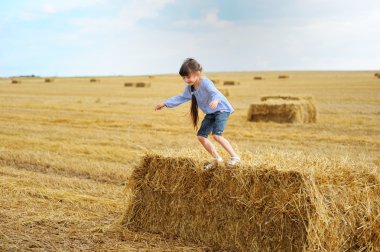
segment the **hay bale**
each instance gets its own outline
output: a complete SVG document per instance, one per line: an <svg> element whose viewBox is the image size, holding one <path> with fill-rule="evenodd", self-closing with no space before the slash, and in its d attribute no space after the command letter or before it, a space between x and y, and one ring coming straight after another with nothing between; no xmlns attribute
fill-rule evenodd
<svg viewBox="0 0 380 252"><path fill-rule="evenodd" d="M44 82L45 80L45 83L49 83L54 82L54 79L50 78L45 78Z"/></svg>
<svg viewBox="0 0 380 252"><path fill-rule="evenodd" d="M100 79L92 78L90 80L91 83L100 82Z"/></svg>
<svg viewBox="0 0 380 252"><path fill-rule="evenodd" d="M287 75L279 75L278 78L281 79L286 79L291 78Z"/></svg>
<svg viewBox="0 0 380 252"><path fill-rule="evenodd" d="M251 105L248 111L248 120L257 122L258 121L263 121L267 122L269 121L281 123L312 123L316 122L317 116L317 111L315 105L311 99L309 100L300 100L288 101L284 100L278 101L275 100Z"/></svg>
<svg viewBox="0 0 380 252"><path fill-rule="evenodd" d="M127 82L123 84L125 85L123 86L128 87L133 87L134 83L130 82Z"/></svg>
<svg viewBox="0 0 380 252"><path fill-rule="evenodd" d="M150 87L150 83L141 82L137 82L136 84L135 82L135 87L139 88L146 87Z"/></svg>
<svg viewBox="0 0 380 252"><path fill-rule="evenodd" d="M224 81L224 85L229 85L230 86L235 85L239 85L240 83L236 81Z"/></svg>
<svg viewBox="0 0 380 252"><path fill-rule="evenodd" d="M375 73L374 76L379 78L380 77L380 73Z"/></svg>
<svg viewBox="0 0 380 252"><path fill-rule="evenodd" d="M297 101L301 99L302 98L297 97L287 96L265 96L260 98L261 101L265 101L273 99L278 100L278 99L283 100L293 100Z"/></svg>
<svg viewBox="0 0 380 252"><path fill-rule="evenodd" d="M11 82L13 84L21 84L21 80L12 79Z"/></svg>
<svg viewBox="0 0 380 252"><path fill-rule="evenodd" d="M220 82L220 80L216 79L209 79L215 84L219 84Z"/></svg>
<svg viewBox="0 0 380 252"><path fill-rule="evenodd" d="M260 76L256 76L252 79L257 80L262 80L264 79Z"/></svg>
<svg viewBox="0 0 380 252"><path fill-rule="evenodd" d="M131 230L163 234L166 237L174 237L208 246L214 251L334 251L346 251L353 249L360 251L366 248L372 251L380 251L380 221L379 217L380 193L379 178L373 174L343 167L333 173L316 174L307 169L303 172L294 170L280 170L268 167L250 167L242 166L231 169L220 168L209 172L203 171L200 163L189 158L173 158L156 155L146 155L139 166L134 169L128 185L130 201L122 223Z"/></svg>
<svg viewBox="0 0 380 252"><path fill-rule="evenodd" d="M219 90L225 97L229 97L229 93L230 94L228 89L219 89Z"/></svg>
<svg viewBox="0 0 380 252"><path fill-rule="evenodd" d="M148 78L150 79L154 79L156 77L152 75L149 75Z"/></svg>

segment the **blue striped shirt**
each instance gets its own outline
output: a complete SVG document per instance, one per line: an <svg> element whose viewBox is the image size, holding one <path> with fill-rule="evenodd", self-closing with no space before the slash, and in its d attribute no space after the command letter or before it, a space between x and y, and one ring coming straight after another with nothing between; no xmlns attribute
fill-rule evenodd
<svg viewBox="0 0 380 252"><path fill-rule="evenodd" d="M167 99L164 103L167 107L172 108L190 100L193 93L197 101L198 106L205 114L209 114L221 111L232 113L235 112L231 105L227 99L214 85L212 81L206 78L202 78L199 87L193 92L191 92L191 85L186 85L183 93L179 95L171 97L172 98ZM209 105L212 100L217 100L218 104L216 108L212 109Z"/></svg>

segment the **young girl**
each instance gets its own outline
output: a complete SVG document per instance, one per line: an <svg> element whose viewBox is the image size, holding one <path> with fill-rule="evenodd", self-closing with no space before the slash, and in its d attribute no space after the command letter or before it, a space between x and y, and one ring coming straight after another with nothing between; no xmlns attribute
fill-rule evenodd
<svg viewBox="0 0 380 252"><path fill-rule="evenodd" d="M191 115L194 128L197 129L197 125L199 120L198 111L198 107L206 114L197 133L198 139L203 146L213 157L212 161L204 167L208 169L214 168L217 163L221 164L223 162L212 143L208 140L208 136L211 132L214 139L229 153L231 157L227 164L230 167L234 166L240 162L240 158L236 153L228 140L223 137L222 134L229 116L234 110L229 102L223 94L214 86L213 82L208 79L201 76L202 68L200 64L195 59L187 58L183 63L179 71L179 73L187 84L182 94L169 98L166 101L155 106L155 110L159 110L165 107L172 108L177 106L187 101L191 100Z"/></svg>

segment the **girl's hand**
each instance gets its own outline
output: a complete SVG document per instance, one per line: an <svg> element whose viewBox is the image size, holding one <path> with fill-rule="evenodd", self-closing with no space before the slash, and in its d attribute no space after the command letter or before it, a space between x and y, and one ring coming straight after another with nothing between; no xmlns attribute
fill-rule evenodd
<svg viewBox="0 0 380 252"><path fill-rule="evenodd" d="M157 105L156 105L154 109L156 110L160 110L164 107L166 107L166 105L162 103L161 103Z"/></svg>
<svg viewBox="0 0 380 252"><path fill-rule="evenodd" d="M216 108L218 104L218 100L214 100L210 102L209 107L213 109L215 109Z"/></svg>

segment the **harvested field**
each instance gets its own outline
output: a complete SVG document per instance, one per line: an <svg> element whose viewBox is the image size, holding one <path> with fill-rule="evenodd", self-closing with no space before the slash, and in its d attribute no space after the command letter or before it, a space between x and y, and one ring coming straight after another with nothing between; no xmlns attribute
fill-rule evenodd
<svg viewBox="0 0 380 252"><path fill-rule="evenodd" d="M172 160L188 157L196 164L193 184L205 182L204 187L187 188L189 195L201 195L203 189L208 192L203 195L213 202L234 202L226 207L226 213L238 213L245 218L249 215L245 210L255 207L253 218L257 221L267 213L275 218L268 220L270 224L279 223L272 233L279 234L280 230L292 230L293 237L299 237L293 246L310 246L306 251L342 251L352 245L348 251L376 251L379 223L374 215L380 206L376 199L380 161L380 86L372 71L324 72L256 72L204 73L212 79L237 81L242 84L227 88L231 94L228 98L235 110L229 119L223 135L227 138L242 157L241 170L227 172L221 167L213 173L200 173L198 165L209 158L199 143L189 117L190 101L177 108L154 111L153 106L172 96L180 94L186 85L179 75L157 75L151 88L124 88L124 83L147 82L147 75L138 76L55 78L54 85L46 85L41 78L13 77L22 81L22 85L10 85L10 78L0 80L0 228L0 251L205 251L227 246L221 236L197 238L192 234L181 237L151 233L137 226L128 228L122 223L133 195L129 192L131 175L148 153L157 153ZM317 123L291 124L247 121L247 111L251 104L263 96L312 97L318 112ZM256 189L256 194L242 194L241 200L225 196L230 192L239 193L244 189L229 183L227 178L254 191L253 181L261 174L269 175L259 181L282 196L276 199L271 193L261 201L274 203L259 211L260 201L248 196L265 195L266 187ZM295 224L306 216L294 214L294 199L298 199L301 207L302 195L310 198L309 206L314 206L316 214L303 229ZM225 219L210 219L213 229L218 220L221 228L216 232L222 236L224 223L240 223L237 215L225 215ZM179 185L170 197L179 202L186 181L175 180L172 185L164 186L172 190ZM178 165L173 163L173 177L168 176L168 182L189 174L192 170L184 169L184 173L179 173ZM191 204L188 210L181 208L171 216L162 216L162 220L170 220L174 215L190 224L191 218L179 217L178 212L194 209ZM166 194L161 181L152 182L153 170L149 169L148 180L152 189L160 187ZM290 237L275 236L281 247L289 243ZM226 238L231 247L237 247L232 235ZM279 207L285 195L290 197L290 203ZM277 79L280 74L292 76L284 82ZM256 81L251 78L256 75L265 77L265 81ZM88 82L90 78L101 79L101 84ZM218 148L224 160L228 160L228 154ZM261 225L265 238L272 234ZM226 183L223 192L215 182ZM170 221L168 231L172 232L174 223ZM260 243L272 246L267 238ZM288 186L291 190L284 192L281 186ZM194 211L193 216L203 216L201 212ZM253 180L243 180L245 174ZM181 203L191 199L183 197ZM245 227L249 227L250 222L244 222ZM276 190L274 186L275 182L280 186ZM325 236L337 239L326 240ZM254 238L251 245L258 241ZM284 224L293 223L293 227ZM290 195L297 188L301 189Z"/></svg>
<svg viewBox="0 0 380 252"><path fill-rule="evenodd" d="M230 94L228 89L224 88L226 89L219 89L219 90L225 97L229 97Z"/></svg>

